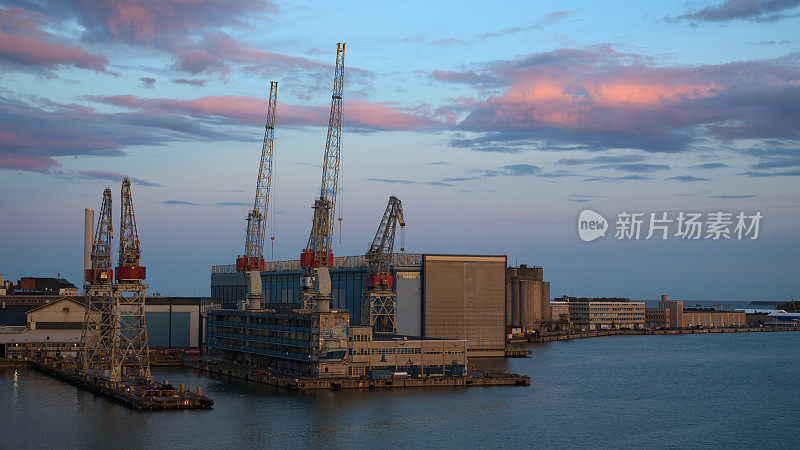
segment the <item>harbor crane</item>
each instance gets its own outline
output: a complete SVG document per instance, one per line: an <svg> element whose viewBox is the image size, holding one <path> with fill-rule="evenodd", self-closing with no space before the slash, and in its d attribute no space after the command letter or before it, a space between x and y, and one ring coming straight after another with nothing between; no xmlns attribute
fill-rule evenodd
<svg viewBox="0 0 800 450"><path fill-rule="evenodd" d="M331 306L331 283L329 270L333 263L333 256L331 245L339 176L341 141L341 128L345 43L338 43L334 79L332 99L322 172L322 180L319 197L314 201L312 226L307 245L300 255L300 265L303 271L301 278L300 295L304 308L328 313Z"/></svg>
<svg viewBox="0 0 800 450"><path fill-rule="evenodd" d="M247 309L261 309L262 284L261 273L265 266L263 251L267 222L273 165L273 147L278 85L278 81L270 81L270 87L265 130L253 209L248 213L247 220L244 255L238 256L236 265L237 271L245 273L247 282Z"/></svg>
<svg viewBox="0 0 800 450"><path fill-rule="evenodd" d="M402 230L405 225L402 206L402 202L395 196L391 196L385 210L377 231L370 247L365 256L368 269L366 288L363 293L361 307L361 317L362 325L369 326L376 332L397 333L396 314L396 294L393 290L393 278L391 270L396 228L399 223Z"/></svg>
<svg viewBox="0 0 800 450"><path fill-rule="evenodd" d="M118 265L115 276L117 282L113 308L114 318L114 331L111 358L112 370L111 379L118 382L125 374L126 366L135 366L139 377L152 381L149 360L149 351L144 309L145 303L145 289L146 267L140 265L141 252L132 200L130 179L126 177L122 179L120 236Z"/></svg>
<svg viewBox="0 0 800 450"><path fill-rule="evenodd" d="M110 188L106 188L103 193L101 207L96 229L93 239L91 229L91 210L87 210L87 247L91 240L91 268L86 269L85 277L86 285L86 302L87 308L82 329L80 356L81 370L87 375L91 369L109 370L114 318L112 309L114 292L113 287L113 273L111 257L111 250L113 235L112 212L112 192Z"/></svg>

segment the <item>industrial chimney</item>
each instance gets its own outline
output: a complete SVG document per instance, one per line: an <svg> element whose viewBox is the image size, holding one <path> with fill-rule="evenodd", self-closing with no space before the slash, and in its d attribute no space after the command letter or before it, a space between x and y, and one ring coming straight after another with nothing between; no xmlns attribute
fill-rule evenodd
<svg viewBox="0 0 800 450"><path fill-rule="evenodd" d="M83 263L84 269L83 273L84 275L84 280L86 280L86 272L92 268L91 256L93 243L93 233L94 211L90 208L86 208L85 211L84 238L84 265ZM88 281L84 281L84 288L86 288Z"/></svg>

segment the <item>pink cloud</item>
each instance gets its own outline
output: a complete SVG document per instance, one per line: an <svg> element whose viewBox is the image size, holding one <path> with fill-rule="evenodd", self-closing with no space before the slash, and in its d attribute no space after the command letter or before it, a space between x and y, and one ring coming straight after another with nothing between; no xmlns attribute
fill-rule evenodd
<svg viewBox="0 0 800 450"><path fill-rule="evenodd" d="M61 165L58 161L51 157L32 154L8 153L0 153L0 169L11 170L31 171L38 172L47 172ZM0 139L6 138L0 131Z"/></svg>
<svg viewBox="0 0 800 450"><path fill-rule="evenodd" d="M793 85L799 65L796 58L695 66L660 66L641 55L620 53L606 45L585 50L565 49L529 55L516 60L495 62L465 71L433 71L430 76L441 81L469 84L479 91L492 93L483 100L466 106L461 102L453 102L451 112L468 110L468 115L457 125L461 129L495 134L494 139L487 135L481 145L491 140L533 141L585 145L591 148L637 148L658 151L680 151L706 131L719 137L789 137L797 135L797 128L791 124L794 119L781 111L784 102L800 94ZM479 144L465 139L459 145ZM731 131L728 124L742 132L737 134ZM774 117L768 121L763 120L765 113Z"/></svg>
<svg viewBox="0 0 800 450"><path fill-rule="evenodd" d="M111 73L107 68L108 61L105 56L89 53L77 46L72 47L56 43L58 37L42 31L39 24L47 20L46 16L16 8L7 10L0 8L0 23L3 27L0 31L0 62L9 65L29 68L52 69L58 66L71 66L106 73Z"/></svg>
<svg viewBox="0 0 800 450"><path fill-rule="evenodd" d="M234 123L252 125L263 125L266 104L264 99L246 96L209 96L192 99L144 98L128 95L103 97L88 97L90 100L131 109L162 113L173 113L207 118L218 117L229 119ZM441 124L423 115L410 113L399 107L357 100L344 101L343 112L345 126L370 130L420 130L433 128ZM296 126L327 126L329 117L329 106L305 106L293 104L279 103L277 121L279 125Z"/></svg>

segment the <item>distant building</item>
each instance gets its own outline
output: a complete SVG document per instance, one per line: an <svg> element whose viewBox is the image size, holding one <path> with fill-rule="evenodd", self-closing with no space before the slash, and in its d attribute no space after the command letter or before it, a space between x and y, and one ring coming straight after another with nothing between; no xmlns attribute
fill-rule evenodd
<svg viewBox="0 0 800 450"><path fill-rule="evenodd" d="M646 326L649 328L658 328L677 329L684 328L684 309L682 301L672 301L668 300L666 295L662 295L658 308L646 308L645 315Z"/></svg>
<svg viewBox="0 0 800 450"><path fill-rule="evenodd" d="M687 308L683 310L684 322L684 328L702 327L703 328L720 328L743 327L747 326L746 316L744 312L740 311L721 311L708 308L703 308L693 309Z"/></svg>
<svg viewBox="0 0 800 450"><path fill-rule="evenodd" d="M213 306L210 297L169 297L154 295L145 298L145 321L148 331L148 345L152 348L196 348L203 345L205 338L204 320L206 312ZM73 329L82 330L85 298L81 296L44 295L20 295L0 296L0 327L16 327L35 329ZM47 320L42 319L42 311L53 312L53 305L61 304L65 299L81 306L79 312L74 307L69 319L63 314L56 315Z"/></svg>
<svg viewBox="0 0 800 450"><path fill-rule="evenodd" d="M595 331L624 328L629 329L643 328L645 324L645 302L632 302L626 298L578 298L565 296L562 299L568 306L570 320L574 329L578 330Z"/></svg>
<svg viewBox="0 0 800 450"><path fill-rule="evenodd" d="M504 355L506 323L506 257L493 255L453 255L397 253L393 255L392 270L395 279L397 332L404 335L451 339L466 339L470 357ZM336 257L330 271L332 288L333 308L349 312L351 326L361 326L361 298L367 273L366 260L363 256ZM262 303L292 303L298 300L301 271L298 260L268 262L261 274L263 290ZM246 276L236 271L234 265L212 266L211 281L211 299L226 309L237 309L246 297Z"/></svg>
<svg viewBox="0 0 800 450"><path fill-rule="evenodd" d="M52 358L75 357L80 343L83 321L86 309L82 302L69 298L63 298L57 301L31 309L26 314L26 325L0 327L0 358L23 359L37 357L48 357Z"/></svg>
<svg viewBox="0 0 800 450"><path fill-rule="evenodd" d="M307 376L317 378L339 378L343 377L372 378L401 374L414 375L465 375L467 362L467 344L465 339L442 339L376 334L368 327L350 325L350 317L347 312L335 311L325 313L291 308L287 306L255 311L213 310L208 313L207 332L207 349L212 357L231 363L245 365L292 376Z"/></svg>
<svg viewBox="0 0 800 450"><path fill-rule="evenodd" d="M552 320L556 321L560 321L569 323L571 321L569 311L569 302L563 301L550 301L551 312L551 316Z"/></svg>
<svg viewBox="0 0 800 450"><path fill-rule="evenodd" d="M743 327L747 325L747 319L744 311L722 311L711 308L685 308L683 301L669 301L666 295L662 295L658 308L646 308L646 326L650 328L680 329L697 327L712 328Z"/></svg>
<svg viewBox="0 0 800 450"><path fill-rule="evenodd" d="M543 280L543 267L530 267L521 264L518 268L510 267L506 268L506 324L509 329L518 328L530 330L541 329L544 325L553 320L550 305L550 283Z"/></svg>
<svg viewBox="0 0 800 450"><path fill-rule="evenodd" d="M79 295L79 289L73 284L63 278L52 278L22 277L18 283L9 294L16 295Z"/></svg>

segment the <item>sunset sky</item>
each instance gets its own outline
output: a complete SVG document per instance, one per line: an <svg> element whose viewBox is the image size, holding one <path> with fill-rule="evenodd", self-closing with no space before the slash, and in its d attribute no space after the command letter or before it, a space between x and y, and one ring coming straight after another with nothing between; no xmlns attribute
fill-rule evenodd
<svg viewBox="0 0 800 450"><path fill-rule="evenodd" d="M317 2L306 4L252 0L41 1L0 2L0 272L8 278L63 275L78 285L81 281L83 208L99 209L103 188L114 190L115 238L118 230L120 180L124 173L132 178L134 206L151 293L209 295L210 265L232 264L244 245L245 216L253 201L270 79L279 81L273 190L275 249L265 246L266 259L296 259L307 240L314 196L319 188L337 42L346 42L342 152L341 243L336 229L335 255L364 254L390 194L404 201L407 251L435 253L507 254L511 264L542 265L553 296L620 296L656 300L662 293L688 300L783 300L800 292L800 0L492 2ZM578 240L577 216L585 207L600 212L613 224L619 212L761 213L764 217L757 240L616 240L612 233L590 244Z"/></svg>

